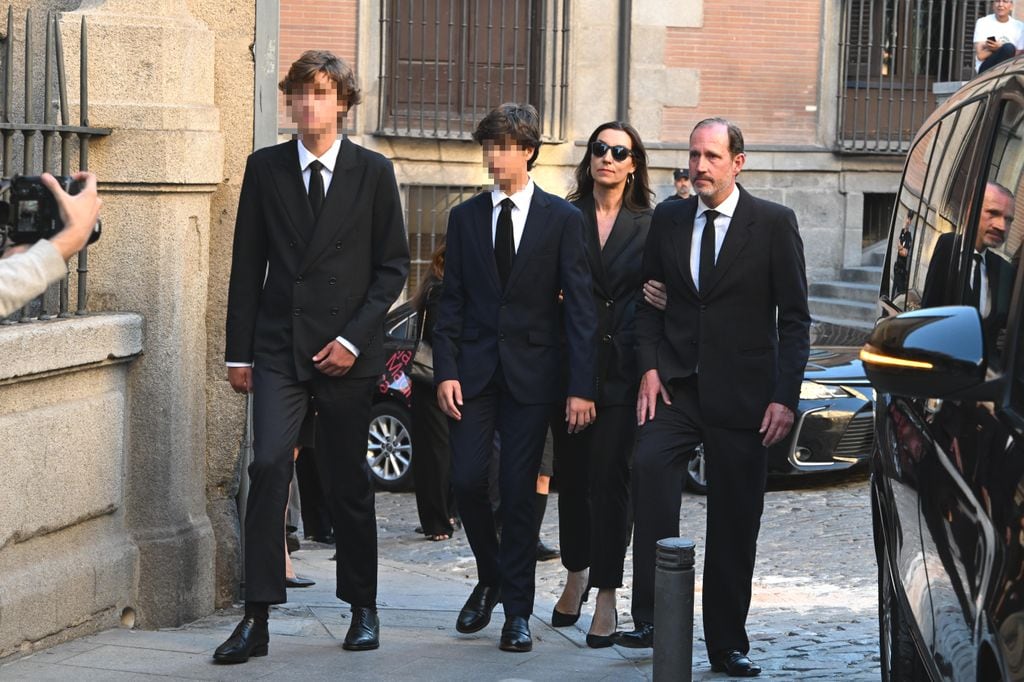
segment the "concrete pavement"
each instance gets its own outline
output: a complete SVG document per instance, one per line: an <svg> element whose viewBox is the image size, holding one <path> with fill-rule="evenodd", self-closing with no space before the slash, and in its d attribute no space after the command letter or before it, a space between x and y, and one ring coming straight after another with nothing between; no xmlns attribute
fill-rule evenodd
<svg viewBox="0 0 1024 682"><path fill-rule="evenodd" d="M530 621L535 643L533 653L516 654L499 651L497 643L503 618L498 608L490 626L475 635L459 635L454 628L455 615L475 581L472 556L462 532L449 542L431 543L412 532L418 523L412 494L379 494L381 649L371 652L345 652L340 645L348 625L348 610L335 599L332 549L309 544L294 555L296 572L318 581L313 588L289 591L290 602L272 610L270 655L236 666L213 665L211 653L232 631L241 611L222 611L181 628L153 631L117 629L85 637L0 665L0 680L224 680L243 679L536 680L640 680L652 677L651 651L618 649L589 650L583 642L593 608L587 604L577 626L555 630L547 624L565 574L556 560L538 565L535 617ZM753 659L765 668L762 680L878 680L875 578L866 480L860 477L771 491L767 494L749 624ZM704 532L704 499L684 494L681 521L684 534L697 540L699 569ZM700 637L700 576L698 572L693 680L727 679L710 671ZM557 544L557 506L552 499L542 533L548 544ZM627 556L626 588L619 592L620 627L628 627L630 562Z"/></svg>

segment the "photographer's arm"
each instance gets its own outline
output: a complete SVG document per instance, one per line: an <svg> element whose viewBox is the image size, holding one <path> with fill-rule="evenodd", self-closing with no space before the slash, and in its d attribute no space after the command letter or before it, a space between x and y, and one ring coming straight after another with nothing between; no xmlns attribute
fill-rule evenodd
<svg viewBox="0 0 1024 682"><path fill-rule="evenodd" d="M85 185L80 193L72 197L65 192L51 175L43 174L42 181L56 198L66 228L49 240L41 240L27 250L11 254L0 261L0 318L8 316L27 302L44 292L48 285L66 275L65 262L86 244L96 222L101 202L96 193L96 176L90 173L78 173L74 177Z"/></svg>

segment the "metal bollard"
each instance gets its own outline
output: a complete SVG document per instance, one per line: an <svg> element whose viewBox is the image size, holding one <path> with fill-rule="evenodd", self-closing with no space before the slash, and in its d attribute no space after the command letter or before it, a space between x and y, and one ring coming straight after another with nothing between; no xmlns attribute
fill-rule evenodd
<svg viewBox="0 0 1024 682"><path fill-rule="evenodd" d="M693 614L694 610L694 562L695 544L691 540L679 538L667 538L657 541L655 566L653 678L655 682L689 682L692 678Z"/></svg>

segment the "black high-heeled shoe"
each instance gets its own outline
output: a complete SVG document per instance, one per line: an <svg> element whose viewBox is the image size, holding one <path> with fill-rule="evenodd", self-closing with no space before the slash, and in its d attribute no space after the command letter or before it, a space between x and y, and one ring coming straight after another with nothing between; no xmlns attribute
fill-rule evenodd
<svg viewBox="0 0 1024 682"><path fill-rule="evenodd" d="M574 614L565 614L557 610L557 607L553 608L551 620L551 626L557 628L571 626L577 622L582 612L582 604L588 601L590 588L588 587L581 596L578 611Z"/></svg>
<svg viewBox="0 0 1024 682"><path fill-rule="evenodd" d="M589 648L606 648L613 645L613 637L617 629L617 609L615 612L614 610L615 622L612 633L608 635L597 635L589 633L586 636L586 643Z"/></svg>

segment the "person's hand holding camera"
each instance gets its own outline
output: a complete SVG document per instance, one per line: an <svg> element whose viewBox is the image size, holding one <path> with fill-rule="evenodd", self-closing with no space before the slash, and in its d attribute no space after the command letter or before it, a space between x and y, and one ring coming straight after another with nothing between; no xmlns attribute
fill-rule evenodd
<svg viewBox="0 0 1024 682"><path fill-rule="evenodd" d="M97 193L97 179L94 173L82 171L71 176L82 184L81 190L76 195L69 195L51 174L45 172L40 176L42 182L56 199L65 228L50 239L51 243L66 261L85 246L91 235L97 221L102 202Z"/></svg>

